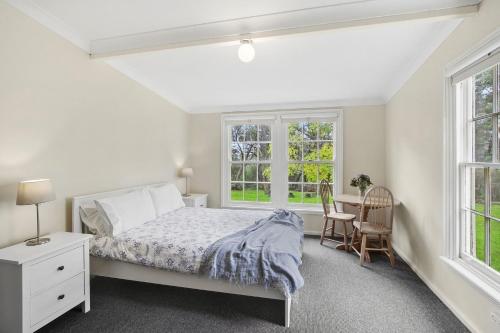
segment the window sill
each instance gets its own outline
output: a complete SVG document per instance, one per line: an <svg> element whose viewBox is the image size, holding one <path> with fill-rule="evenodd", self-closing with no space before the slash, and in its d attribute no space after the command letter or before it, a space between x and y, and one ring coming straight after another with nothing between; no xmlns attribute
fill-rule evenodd
<svg viewBox="0 0 500 333"><path fill-rule="evenodd" d="M284 208L299 213L297 214L318 215L322 216L323 212L322 208L306 207L286 207ZM239 209L254 210L258 210L273 211L277 207L263 206L241 205L225 205L221 208L228 209Z"/></svg>
<svg viewBox="0 0 500 333"><path fill-rule="evenodd" d="M482 292L491 300L495 302L500 305L500 285L499 285L484 274L484 273L468 264L463 260L459 258L453 259L442 256L440 258L454 270L470 282L474 287Z"/></svg>

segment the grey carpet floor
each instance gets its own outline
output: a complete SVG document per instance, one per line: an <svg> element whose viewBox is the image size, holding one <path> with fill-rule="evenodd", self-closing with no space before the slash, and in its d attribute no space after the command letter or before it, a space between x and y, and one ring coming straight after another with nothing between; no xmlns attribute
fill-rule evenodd
<svg viewBox="0 0 500 333"><path fill-rule="evenodd" d="M292 304L291 328L287 330L282 325L285 307L281 301L269 300L193 290L98 277L91 279L91 310L87 315L73 309L40 330L42 332L261 332L468 332L466 328L405 264L399 259L395 268L391 268L384 256L374 256L371 264L361 268L355 255L324 246L320 246L318 238L305 238L302 270L306 284Z"/></svg>

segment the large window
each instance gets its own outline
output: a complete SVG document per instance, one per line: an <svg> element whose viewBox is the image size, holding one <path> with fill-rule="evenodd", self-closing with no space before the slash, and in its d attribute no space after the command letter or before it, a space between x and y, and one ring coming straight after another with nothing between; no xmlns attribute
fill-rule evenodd
<svg viewBox="0 0 500 333"><path fill-rule="evenodd" d="M315 204L320 203L319 188L319 182L324 179L329 181L333 186L334 161L335 125L334 121L303 121L287 123L288 141L287 149L288 153L288 203L302 203Z"/></svg>
<svg viewBox="0 0 500 333"><path fill-rule="evenodd" d="M271 202L271 159L272 153L271 130L270 125L263 124L253 125L239 125L235 124L230 126L231 136L231 159L230 163L231 175L231 201L261 202Z"/></svg>
<svg viewBox="0 0 500 333"><path fill-rule="evenodd" d="M456 125L456 146L457 182L458 186L457 205L459 226L457 234L459 238L457 242L459 258L494 280L500 282L500 223L500 73L500 54L493 57L490 56L454 75L452 81L455 103Z"/></svg>
<svg viewBox="0 0 500 333"><path fill-rule="evenodd" d="M319 184L321 180L326 179L332 184L332 190L337 194L341 189L335 180L340 178L341 139L340 135L341 121L341 110L336 110L309 112L305 114L294 112L269 112L240 115L227 115L223 116L222 196L223 206L262 207L291 207L316 210L320 207Z"/></svg>
<svg viewBox="0 0 500 333"><path fill-rule="evenodd" d="M495 65L459 83L457 87L463 101L470 101L465 109L469 120L466 125L469 142L466 146L467 153L463 166L464 172L463 181L466 188L464 202L464 237L463 250L467 254L500 272L500 168L498 118L500 112L496 96L499 90L498 83L498 65Z"/></svg>

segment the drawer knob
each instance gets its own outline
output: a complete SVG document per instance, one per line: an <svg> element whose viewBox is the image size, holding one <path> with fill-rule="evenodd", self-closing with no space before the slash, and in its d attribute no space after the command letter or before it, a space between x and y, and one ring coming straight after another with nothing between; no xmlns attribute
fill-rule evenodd
<svg viewBox="0 0 500 333"><path fill-rule="evenodd" d="M59 271L65 270L64 269L65 267L64 266L60 266L56 269Z"/></svg>
<svg viewBox="0 0 500 333"><path fill-rule="evenodd" d="M61 295L60 295L56 298L59 300L60 300L64 299L65 295L63 294Z"/></svg>

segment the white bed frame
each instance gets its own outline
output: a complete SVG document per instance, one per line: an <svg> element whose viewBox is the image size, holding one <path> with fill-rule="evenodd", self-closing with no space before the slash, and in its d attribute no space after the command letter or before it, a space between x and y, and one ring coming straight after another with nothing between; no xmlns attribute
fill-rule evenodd
<svg viewBox="0 0 500 333"><path fill-rule="evenodd" d="M217 292L264 298L283 300L285 313L284 323L285 327L290 327L291 297L285 297L279 290L272 288L267 288L257 285L239 285L231 283L227 281L210 279L204 276L181 273L145 266L118 261L102 259L98 257L90 256L90 275L123 279L128 280L172 286ZM86 202L126 193L130 191L150 187L160 186L167 183L161 183L136 187L75 197L73 198L72 211L72 232L85 233L87 229L82 226L79 211L80 206Z"/></svg>

